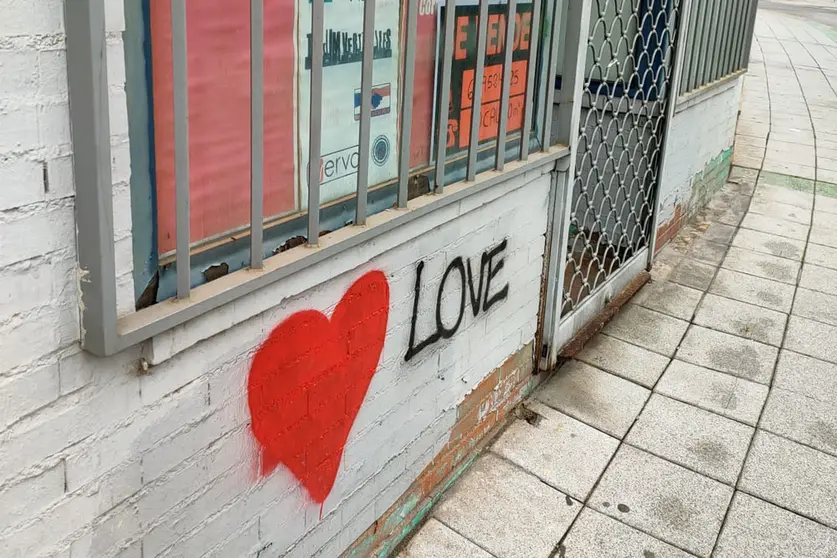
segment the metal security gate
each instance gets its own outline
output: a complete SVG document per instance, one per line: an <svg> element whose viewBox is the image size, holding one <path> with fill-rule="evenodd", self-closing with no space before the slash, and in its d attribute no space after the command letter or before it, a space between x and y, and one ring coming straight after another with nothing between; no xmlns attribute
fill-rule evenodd
<svg viewBox="0 0 837 558"><path fill-rule="evenodd" d="M547 312L555 316L545 322L542 368L554 366L558 350L603 309L609 300L649 265L653 251L657 197L667 123L673 112L672 93L675 75L675 49L685 0L589 0L568 5L568 23L575 21L590 32L578 38L575 76L566 71L561 89L571 89L563 97L565 104L557 109L577 136L567 138L573 150L569 169L556 179L556 198L554 205L551 259L552 293L547 294Z"/></svg>

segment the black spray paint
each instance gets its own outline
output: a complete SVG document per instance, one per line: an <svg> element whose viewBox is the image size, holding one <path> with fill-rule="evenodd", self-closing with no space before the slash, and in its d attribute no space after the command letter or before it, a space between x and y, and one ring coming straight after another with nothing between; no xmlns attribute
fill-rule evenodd
<svg viewBox="0 0 837 558"><path fill-rule="evenodd" d="M482 254L480 262L479 280L476 286L470 258L464 259L460 256L452 260L445 271L438 288L435 311L436 331L424 340L416 344L416 326L420 302L421 276L425 264L422 260L417 266L413 310L408 350L405 355L405 361L409 361L424 349L442 339L449 339L456 333L463 321L466 309L466 296L470 298L473 315L477 317L481 311L488 311L492 306L508 298L509 285L507 284L492 295L491 284L504 265L503 253L507 246L505 238L500 244ZM444 324L442 318L442 300L448 280L455 281L455 275L459 276L461 291L459 310L455 323L449 326Z"/></svg>

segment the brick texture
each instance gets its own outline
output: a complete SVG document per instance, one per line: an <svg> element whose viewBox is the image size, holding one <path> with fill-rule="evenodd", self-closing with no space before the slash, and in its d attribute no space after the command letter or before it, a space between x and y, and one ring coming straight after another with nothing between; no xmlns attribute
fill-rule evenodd
<svg viewBox="0 0 837 558"><path fill-rule="evenodd" d="M408 502L429 502L462 467L532 385L532 354L539 304L550 179L548 168L534 170L419 218L385 235L161 335L154 350L161 356L148 371L140 364L149 347L134 347L108 358L96 358L80 350L74 183L62 0L0 0L0 247L0 488L0 556L12 558L64 557L83 558L194 556L337 556L351 547L353 555L394 547L420 508L402 516ZM334 485L322 505L313 502L298 480L282 465L269 475L259 475L260 449L252 431L247 386L254 353L276 325L299 311L315 309L330 317L344 294L359 277L375 269L385 273L390 294L384 346L374 376L347 438ZM130 156L122 33L124 29L123 0L105 0L106 17L118 310L122 315L133 310ZM458 256L469 260L479 274L482 253L505 242L502 267L492 279L492 293L508 284L508 297L475 316L455 273L441 297L440 311L446 324L454 323L463 293L467 304L457 331L405 360L412 324L417 265L424 263L415 327L418 338L426 338L435 330L437 293L445 271Z"/></svg>

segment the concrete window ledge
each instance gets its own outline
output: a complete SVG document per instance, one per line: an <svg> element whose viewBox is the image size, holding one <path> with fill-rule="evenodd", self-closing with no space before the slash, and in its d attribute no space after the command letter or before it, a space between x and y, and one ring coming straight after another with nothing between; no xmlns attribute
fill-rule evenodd
<svg viewBox="0 0 837 558"><path fill-rule="evenodd" d="M275 266L289 265L298 260L302 264L310 262L284 277L208 311L153 336L143 343L144 365L156 366L196 344L307 292L314 292L319 286L335 277L367 264L376 257L403 244L420 238L442 224L458 218L490 202L527 185L537 178L552 171L570 151L564 146L556 146L547 152L532 155L529 160L508 164L504 172L487 172L478 176L476 183L463 182L446 187L442 195L425 195L410 201L407 210L389 210L370 217L366 227L346 227L322 238L320 247L312 249L301 245L264 262L266 271ZM244 269L193 290L193 301L166 301L151 308L162 314L176 310L178 305L194 304L196 296L211 298L235 287L234 283L252 281L261 271ZM130 323L141 316L134 314L121 319L119 324L122 335L149 324ZM313 250L321 251L333 245L335 253L327 257L309 259ZM378 234L369 234L376 228Z"/></svg>
<svg viewBox="0 0 837 558"><path fill-rule="evenodd" d="M711 98L721 94L730 89L737 86L739 78L746 73L746 69L742 69L716 81L681 95L676 99L675 113L679 113L691 107L701 103Z"/></svg>

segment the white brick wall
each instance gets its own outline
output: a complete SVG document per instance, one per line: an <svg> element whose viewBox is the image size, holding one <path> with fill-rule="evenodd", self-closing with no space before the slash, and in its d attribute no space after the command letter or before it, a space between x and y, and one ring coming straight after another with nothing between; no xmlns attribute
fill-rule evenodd
<svg viewBox="0 0 837 558"><path fill-rule="evenodd" d="M535 337L550 175L539 169L415 220L381 237L297 274L155 339L161 364L144 373L139 366L143 348L137 346L104 360L80 351L72 158L62 0L0 0L0 337L0 556L12 558L62 557L249 556L266 547L271 555L335 557L396 500L449 439L458 404L482 379ZM353 424L334 487L321 510L282 466L265 479L258 476L258 448L251 431L246 386L253 353L271 330L294 312L312 308L330 314L353 281L373 268L385 272L390 288L390 310L384 349L364 402ZM445 268L456 256L470 257L478 273L480 254L507 238L503 269L494 281L493 292L509 283L509 298L475 318L466 299L466 313L459 331L405 363L417 263L425 260L417 336L424 338L435 323L435 294ZM117 279L120 315L131 312L133 301L128 141L121 37L123 0L105 0L107 13ZM445 317L459 307L456 273L443 302ZM230 328L207 339L208 323Z"/></svg>
<svg viewBox="0 0 837 558"><path fill-rule="evenodd" d="M671 219L678 204L688 203L691 197L692 178L710 162L733 144L740 94L740 78L730 87L675 114L668 131L665 167L662 173L660 199L660 210L659 223L662 224Z"/></svg>

